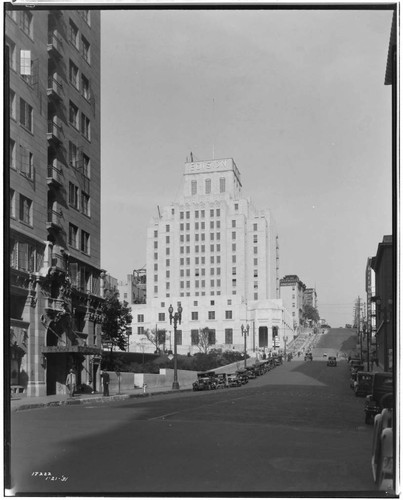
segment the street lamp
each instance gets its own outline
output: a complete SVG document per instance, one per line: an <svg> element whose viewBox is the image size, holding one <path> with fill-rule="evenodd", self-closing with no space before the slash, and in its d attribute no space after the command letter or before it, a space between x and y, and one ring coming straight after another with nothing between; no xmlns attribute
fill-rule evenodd
<svg viewBox="0 0 403 500"><path fill-rule="evenodd" d="M172 321L173 319L174 335L174 378L172 386L172 390L179 390L179 385L177 375L177 323L181 324L182 311L183 310L179 301L178 306L178 310L174 314L174 310L171 304L168 309L170 322L170 325L172 325Z"/></svg>
<svg viewBox="0 0 403 500"><path fill-rule="evenodd" d="M284 336L283 338L284 342L284 356L286 362L287 359L287 349L286 345L287 345L288 336Z"/></svg>
<svg viewBox="0 0 403 500"><path fill-rule="evenodd" d="M246 357L247 352L246 341L247 336L249 336L249 325L247 324L246 328L242 323L241 328L242 335L244 338L244 362L245 370L247 366Z"/></svg>

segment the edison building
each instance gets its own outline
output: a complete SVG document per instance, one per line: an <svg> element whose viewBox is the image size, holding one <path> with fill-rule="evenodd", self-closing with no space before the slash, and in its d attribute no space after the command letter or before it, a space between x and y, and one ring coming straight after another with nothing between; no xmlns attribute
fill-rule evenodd
<svg viewBox="0 0 403 500"><path fill-rule="evenodd" d="M167 330L167 343L173 346L173 330L169 323L168 309L171 303L175 310L179 301L183 309L182 322L177 331L178 353L198 353L198 331L208 327L211 347L217 348L243 350L245 341L240 326L249 327L246 343L248 352L268 352L283 346L284 337L292 338L292 317L283 307L279 295L279 253L278 236L272 216L268 210L258 211L250 200L242 195L241 174L232 158L205 161L192 161L185 163L182 194L179 200L162 209L157 217L152 220L147 233L147 304L132 304L133 324L132 348L154 349L144 338L144 330L157 328Z"/></svg>
<svg viewBox="0 0 403 500"><path fill-rule="evenodd" d="M5 42L7 47L6 74L7 89L9 94L6 157L10 167L6 171L6 188L9 194L9 203L6 213L10 220L8 240L10 257L8 330L10 347L10 385L21 389L29 396L64 393L67 372L71 368L76 371L78 384L97 390L101 345L100 326L103 282L100 264L100 12L93 10L69 10L16 7L5 11Z"/></svg>

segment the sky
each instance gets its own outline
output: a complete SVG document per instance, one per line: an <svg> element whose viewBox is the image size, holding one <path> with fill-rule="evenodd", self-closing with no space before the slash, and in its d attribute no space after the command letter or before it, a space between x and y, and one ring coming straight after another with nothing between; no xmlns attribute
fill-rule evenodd
<svg viewBox="0 0 403 500"><path fill-rule="evenodd" d="M280 245L280 275L297 274L307 287L316 287L319 315L335 328L353 322L354 301L365 294L365 269L368 257L376 255L378 244L392 229L391 133L391 87L384 85L392 12L387 10L316 10L235 9L231 10L104 10L101 14L101 151L102 186L101 265L108 273L120 280L146 264L146 231L152 217L158 216L158 207L163 207L180 198L185 161L191 151L197 160L232 157L240 170L244 196L250 197L257 210L270 209L276 222Z"/></svg>

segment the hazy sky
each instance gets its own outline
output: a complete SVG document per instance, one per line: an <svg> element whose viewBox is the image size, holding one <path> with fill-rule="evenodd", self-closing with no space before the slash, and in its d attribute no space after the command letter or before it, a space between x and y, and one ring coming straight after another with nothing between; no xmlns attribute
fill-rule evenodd
<svg viewBox="0 0 403 500"><path fill-rule="evenodd" d="M365 269L367 258L376 254L378 242L392 230L391 207L391 87L383 85L393 11L353 10L225 10L116 10L101 13L102 207L102 267L119 279L146 264L146 228L158 209L175 201L181 193L184 164L190 151L201 160L232 157L240 169L244 196L250 196L257 209L270 209L277 223L280 245L280 277L295 273L309 287L317 287L319 312L333 327L352 322L354 300L365 293Z"/></svg>

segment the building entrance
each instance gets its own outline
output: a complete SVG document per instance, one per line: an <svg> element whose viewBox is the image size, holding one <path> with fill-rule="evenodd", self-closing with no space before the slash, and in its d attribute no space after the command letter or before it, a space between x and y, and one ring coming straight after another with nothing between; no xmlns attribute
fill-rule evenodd
<svg viewBox="0 0 403 500"><path fill-rule="evenodd" d="M259 329L259 347L268 347L268 327L264 326L260 326Z"/></svg>

